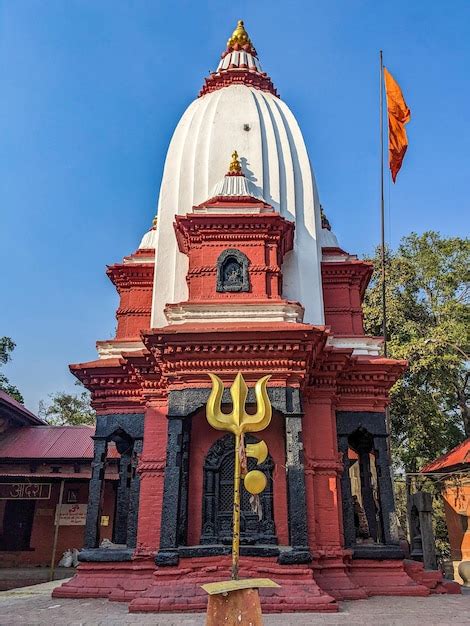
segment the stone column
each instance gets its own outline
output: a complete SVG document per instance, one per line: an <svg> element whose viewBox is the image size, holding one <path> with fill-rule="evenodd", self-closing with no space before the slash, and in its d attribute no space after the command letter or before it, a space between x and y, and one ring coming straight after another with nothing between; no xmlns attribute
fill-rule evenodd
<svg viewBox="0 0 470 626"><path fill-rule="evenodd" d="M419 517L419 527L422 546L424 569L438 570L435 547L435 541L432 523L432 494L427 492L417 492L411 495L411 506L415 506Z"/></svg>
<svg viewBox="0 0 470 626"><path fill-rule="evenodd" d="M104 484L104 477L107 449L107 440L94 437L94 458L92 464L92 476L89 483L89 491L86 523L84 537L84 549L90 549L97 548L99 543L100 535L99 536L102 492Z"/></svg>
<svg viewBox="0 0 470 626"><path fill-rule="evenodd" d="M168 422L167 417L167 398L153 398L148 402L145 414L144 425L144 436L142 454L138 464L138 470L140 478L140 493L138 507L137 547L134 554L138 557L154 557L159 545L162 501L163 497L165 461Z"/></svg>
<svg viewBox="0 0 470 626"><path fill-rule="evenodd" d="M129 491L129 504L127 520L127 530L126 543L129 548L136 548L139 501L140 485L140 477L137 471L138 464L142 451L143 442L141 438L134 441L134 448L131 463L131 479Z"/></svg>
<svg viewBox="0 0 470 626"><path fill-rule="evenodd" d="M285 420L286 444L286 466L288 509L289 537L292 551L280 554L279 563L306 563L311 561L311 556L308 546L307 517L305 483L302 435L302 414L288 414Z"/></svg>
<svg viewBox="0 0 470 626"><path fill-rule="evenodd" d="M383 523L384 541L385 544L398 544L398 533L396 525L394 494L390 471L387 442L386 437L380 436L374 436L374 447L377 453L376 459L380 498L380 503Z"/></svg>
<svg viewBox="0 0 470 626"><path fill-rule="evenodd" d="M349 548L355 544L356 539L356 535L354 519L354 507L352 497L351 484L349 472L350 461L348 455L349 444L347 435L339 435L338 440L339 447L342 457L344 470L341 476L341 491L342 499L343 521L343 529L344 533L345 547Z"/></svg>
<svg viewBox="0 0 470 626"><path fill-rule="evenodd" d="M113 541L117 544L127 544L127 525L128 521L130 488L129 482L131 469L131 459L132 451L130 450L120 455L119 463L119 479L117 491L116 504L114 531L114 536Z"/></svg>
<svg viewBox="0 0 470 626"><path fill-rule="evenodd" d="M168 423L167 449L165 470L160 539L160 547L155 559L156 564L161 566L178 564L179 556L177 552L179 532L179 518L181 503L182 481L182 456L184 425L184 418L170 417Z"/></svg>
<svg viewBox="0 0 470 626"><path fill-rule="evenodd" d="M374 499L371 477L371 473L369 453L369 449L359 449L358 452L359 459L358 459L360 470L361 491L364 510L367 520L370 536L374 541L378 541L378 535L377 512L376 505Z"/></svg>

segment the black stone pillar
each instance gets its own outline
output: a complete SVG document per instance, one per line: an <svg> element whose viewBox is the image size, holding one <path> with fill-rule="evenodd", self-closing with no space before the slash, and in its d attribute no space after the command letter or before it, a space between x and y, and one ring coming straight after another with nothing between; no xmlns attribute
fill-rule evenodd
<svg viewBox="0 0 470 626"><path fill-rule="evenodd" d="M308 546L307 518L306 495L303 455L302 430L302 414L288 413L285 419L286 447L286 468L289 534L291 550L281 553L278 561L283 564L292 563L309 563L312 558Z"/></svg>
<svg viewBox="0 0 470 626"><path fill-rule="evenodd" d="M358 460L360 469L361 491L364 510L367 520L370 536L374 541L378 540L377 508L375 503L371 478L371 473L369 451L360 449L358 452L359 459Z"/></svg>
<svg viewBox="0 0 470 626"><path fill-rule="evenodd" d="M356 535L354 519L354 507L352 497L351 483L349 473L350 461L348 455L348 435L342 435L338 437L338 445L342 455L343 467L343 471L341 477L341 491L343 508L343 527L345 547L350 548L355 544L356 539Z"/></svg>
<svg viewBox="0 0 470 626"><path fill-rule="evenodd" d="M102 494L104 483L104 477L107 449L107 443L106 439L94 438L94 458L92 464L92 476L89 483L89 495L84 540L84 547L87 549L97 548L99 543L100 535L99 537Z"/></svg>
<svg viewBox="0 0 470 626"><path fill-rule="evenodd" d="M160 547L155 559L156 564L161 566L170 565L175 565L179 562L178 548L181 532L179 525L182 515L186 520L186 507L182 499L183 492L187 498L187 486L185 490L183 454L185 426L185 419L170 417L168 423L168 429L167 448L161 523Z"/></svg>
<svg viewBox="0 0 470 626"><path fill-rule="evenodd" d="M393 488L390 471L389 459L387 441L385 437L377 435L374 439L374 447L377 454L376 458L381 510L383 523L384 543L398 545L398 534L396 524L395 506Z"/></svg>
<svg viewBox="0 0 470 626"><path fill-rule="evenodd" d="M135 548L137 541L137 532L140 488L140 477L137 471L138 462L142 452L143 442L141 438L134 441L134 448L131 460L131 477L129 493L129 504L127 522L127 537L126 541L128 548Z"/></svg>
<svg viewBox="0 0 470 626"><path fill-rule="evenodd" d="M113 541L117 544L127 544L127 527L129 508L130 484L131 464L132 450L129 450L122 454L119 460L119 480L117 489L116 506Z"/></svg>

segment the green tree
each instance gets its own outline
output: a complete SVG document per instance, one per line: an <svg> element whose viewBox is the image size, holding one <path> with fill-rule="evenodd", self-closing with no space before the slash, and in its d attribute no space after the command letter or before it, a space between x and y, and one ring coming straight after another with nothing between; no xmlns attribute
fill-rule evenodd
<svg viewBox="0 0 470 626"><path fill-rule="evenodd" d="M12 360L11 353L15 350L16 345L12 339L6 336L0 337L0 367ZM17 387L11 384L6 376L0 371L0 389L4 391L21 403L24 403L23 397Z"/></svg>
<svg viewBox="0 0 470 626"><path fill-rule="evenodd" d="M50 394L50 401L47 403L40 401L38 415L50 425L93 425L96 419L96 415L90 404L90 395L87 390L83 390L77 394L61 392Z"/></svg>
<svg viewBox="0 0 470 626"><path fill-rule="evenodd" d="M430 231L420 235L413 233L403 239L396 253L387 249L386 260L386 277L388 355L393 358L406 359L409 364L405 374L391 390L392 447L395 459L402 468L409 472L416 472L427 462L437 457L470 435L469 388L470 315L469 296L470 240L457 237L444 239L436 232ZM370 259L374 264L374 274L365 298L364 312L366 333L382 335L382 287L380 250L376 250L375 258Z"/></svg>

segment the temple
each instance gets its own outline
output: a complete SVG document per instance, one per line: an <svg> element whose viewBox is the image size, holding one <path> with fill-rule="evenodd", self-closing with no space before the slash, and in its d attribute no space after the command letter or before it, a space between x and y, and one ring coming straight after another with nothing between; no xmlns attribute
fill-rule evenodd
<svg viewBox="0 0 470 626"><path fill-rule="evenodd" d="M389 391L407 364L381 356L382 338L364 335L362 302L373 268L342 249L322 211L305 143L297 121L260 64L256 50L240 20L217 67L179 121L168 150L159 197L158 217L136 252L106 270L120 297L115 339L97 342L98 359L70 366L72 371L91 392L97 420L85 539L77 576L54 591L55 597L100 597L129 602L130 611L204 611L207 597L199 585L229 577L233 490L233 438L209 428L204 409L210 392L209 372L216 373L228 388L240 371L250 387L262 376L270 374L268 393L274 410L270 426L263 432L270 454L261 467L268 479L259 514L252 511L247 493L242 499L240 576L270 577L282 586L261 591L263 611L336 611L338 599L361 599L376 594L428 595L430 588L407 575L398 539L385 418ZM112 546L103 547L100 523L107 448L112 442L120 456ZM255 400L251 388L247 402Z"/></svg>

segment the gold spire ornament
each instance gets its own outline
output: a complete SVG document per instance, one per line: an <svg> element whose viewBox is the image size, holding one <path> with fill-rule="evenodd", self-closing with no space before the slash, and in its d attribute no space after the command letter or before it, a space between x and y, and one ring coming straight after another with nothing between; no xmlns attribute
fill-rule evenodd
<svg viewBox="0 0 470 626"><path fill-rule="evenodd" d="M243 20L238 20L237 26L230 37L227 42L227 47L232 48L237 45L241 47L248 46L252 47L252 43L245 29Z"/></svg>
<svg viewBox="0 0 470 626"><path fill-rule="evenodd" d="M238 580L240 535L240 482L244 477L244 486L252 495L256 496L264 490L267 482L264 474L258 470L253 470L242 476L241 457L246 456L257 459L257 464L261 463L267 458L268 450L265 442L261 441L256 444L244 445L244 434L248 432L258 432L265 429L269 425L272 415L272 409L267 390L267 385L270 375L260 378L255 385L255 395L257 407L256 413L250 414L246 412L245 407L248 391L243 375L239 371L230 389L233 407L231 413L223 413L221 407L224 388L223 382L215 374L209 373L212 383L212 389L206 407L206 416L209 423L213 428L231 432L235 437L235 455L233 521L232 562L231 576L232 580Z"/></svg>
<svg viewBox="0 0 470 626"><path fill-rule="evenodd" d="M242 174L242 170L239 158L238 152L235 149L232 155L232 159L229 165L229 174Z"/></svg>

